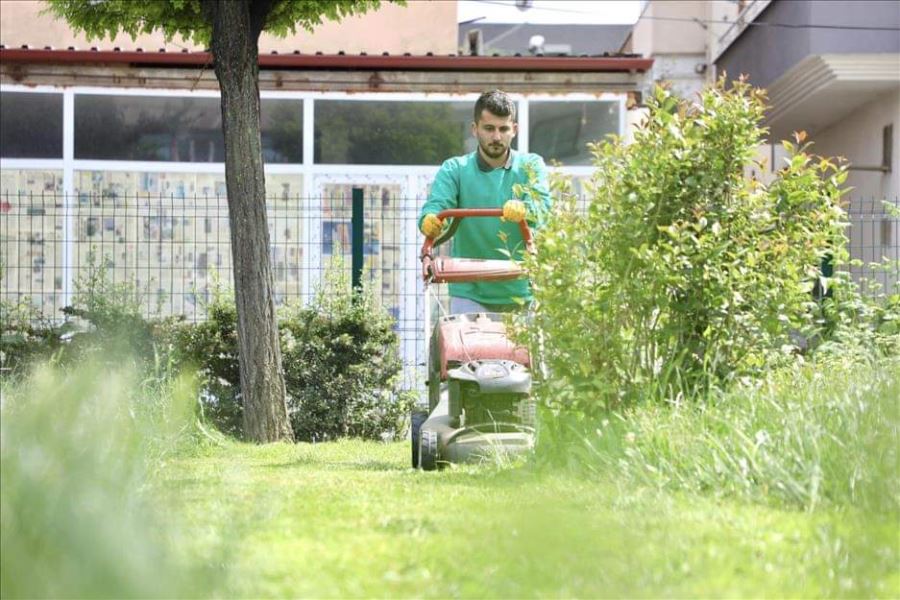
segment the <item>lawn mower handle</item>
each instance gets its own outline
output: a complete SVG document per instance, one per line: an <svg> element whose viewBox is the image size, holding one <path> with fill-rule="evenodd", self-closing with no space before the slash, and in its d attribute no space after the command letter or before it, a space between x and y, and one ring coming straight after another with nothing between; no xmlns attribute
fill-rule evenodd
<svg viewBox="0 0 900 600"><path fill-rule="evenodd" d="M452 219L449 227L436 238L426 238L421 250L420 258L422 262L423 277L427 282L432 275L432 264L434 260L433 249L453 236L463 218L470 217L502 217L504 211L500 208L470 208L468 209L446 209L437 214L438 219ZM530 253L534 253L534 247L532 233L525 219L518 223L526 249Z"/></svg>
<svg viewBox="0 0 900 600"><path fill-rule="evenodd" d="M436 215L442 221L449 218L454 219L447 231L436 238L426 238L421 250L420 258L433 257L433 248L448 240L455 232L462 219L468 217L502 217L503 213L502 208L470 208L468 209L446 209ZM533 252L533 243L532 234L525 219L519 222L520 231L528 251Z"/></svg>

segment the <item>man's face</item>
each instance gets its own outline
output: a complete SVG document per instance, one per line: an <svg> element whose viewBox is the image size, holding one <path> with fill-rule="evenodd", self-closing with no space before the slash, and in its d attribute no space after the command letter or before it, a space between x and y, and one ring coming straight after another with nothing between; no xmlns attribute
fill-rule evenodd
<svg viewBox="0 0 900 600"><path fill-rule="evenodd" d="M483 110L479 120L472 124L472 132L477 139L482 152L489 158L496 159L503 157L510 147L511 142L517 133L517 125L510 116L503 117L495 115L487 110Z"/></svg>

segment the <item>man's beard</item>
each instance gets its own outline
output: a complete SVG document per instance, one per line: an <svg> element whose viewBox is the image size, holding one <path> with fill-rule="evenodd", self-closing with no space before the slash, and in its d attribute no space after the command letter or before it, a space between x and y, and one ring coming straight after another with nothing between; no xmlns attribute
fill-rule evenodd
<svg viewBox="0 0 900 600"><path fill-rule="evenodd" d="M484 154L488 157L492 159L500 158L505 155L508 149L506 145L502 144L480 144L481 149Z"/></svg>

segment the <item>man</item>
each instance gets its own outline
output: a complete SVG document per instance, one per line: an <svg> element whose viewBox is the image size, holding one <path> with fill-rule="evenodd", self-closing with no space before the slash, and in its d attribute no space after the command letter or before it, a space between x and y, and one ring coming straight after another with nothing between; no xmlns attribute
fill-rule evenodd
<svg viewBox="0 0 900 600"><path fill-rule="evenodd" d="M478 143L476 152L445 161L436 176L428 198L421 211L418 227L426 237L435 238L441 233L444 223L435 215L443 210L453 208L503 208L503 219L469 218L463 220L453 238L453 256L466 258L509 259L503 250L511 251L514 257L521 257L524 246L518 223L526 219L535 228L542 224L550 208L550 197L544 160L536 154L518 153L510 146L517 133L516 106L503 91L495 90L481 95L476 102L471 130ZM522 280L496 282L471 282L450 284L450 313L455 314L474 312L507 312L519 309L532 300L529 281ZM514 190L516 183L526 188L517 199Z"/></svg>

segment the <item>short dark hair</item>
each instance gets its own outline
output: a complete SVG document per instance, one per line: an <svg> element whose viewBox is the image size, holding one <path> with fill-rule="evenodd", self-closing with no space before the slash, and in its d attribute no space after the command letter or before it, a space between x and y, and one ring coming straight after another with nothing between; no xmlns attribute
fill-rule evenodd
<svg viewBox="0 0 900 600"><path fill-rule="evenodd" d="M481 116L483 110L487 110L494 115L502 117L510 116L515 123L516 119L516 105L505 92L498 90L483 92L474 105L474 120L477 124Z"/></svg>

